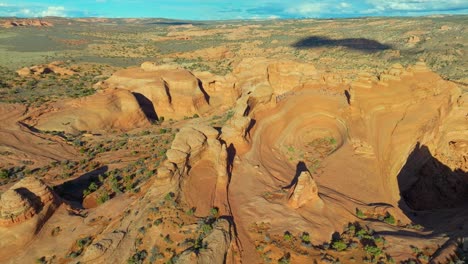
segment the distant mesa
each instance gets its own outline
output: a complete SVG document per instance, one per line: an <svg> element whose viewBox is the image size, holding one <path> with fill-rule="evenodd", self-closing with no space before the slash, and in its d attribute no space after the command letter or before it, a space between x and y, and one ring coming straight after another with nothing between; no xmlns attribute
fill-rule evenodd
<svg viewBox="0 0 468 264"><path fill-rule="evenodd" d="M41 20L39 19L29 19L25 20L8 20L0 22L0 27L6 28L19 27L50 27L54 26L54 24L50 22Z"/></svg>
<svg viewBox="0 0 468 264"><path fill-rule="evenodd" d="M368 39L364 38L354 38L336 39L332 39L327 37L317 36L312 36L300 40L292 45L292 47L300 49L305 49L325 47L342 47L367 53L369 53L391 49L392 49L392 45L383 44L375 40Z"/></svg>

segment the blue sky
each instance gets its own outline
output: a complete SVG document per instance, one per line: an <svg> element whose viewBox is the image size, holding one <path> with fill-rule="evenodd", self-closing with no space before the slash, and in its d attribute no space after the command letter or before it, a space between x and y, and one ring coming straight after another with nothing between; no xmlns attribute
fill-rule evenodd
<svg viewBox="0 0 468 264"><path fill-rule="evenodd" d="M438 14L468 14L468 0L336 0L237 0L232 1L224 0L72 0L0 0L0 16L36 17L51 16L76 17L157 17L196 20L246 19L302 18L306 17L313 18L376 16L412 16Z"/></svg>

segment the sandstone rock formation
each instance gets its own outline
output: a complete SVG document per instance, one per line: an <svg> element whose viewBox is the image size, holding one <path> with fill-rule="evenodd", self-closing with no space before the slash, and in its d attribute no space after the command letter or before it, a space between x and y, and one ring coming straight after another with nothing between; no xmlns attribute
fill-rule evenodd
<svg viewBox="0 0 468 264"><path fill-rule="evenodd" d="M408 39L407 43L410 45L414 45L420 42L421 40L422 39L418 36L412 36Z"/></svg>
<svg viewBox="0 0 468 264"><path fill-rule="evenodd" d="M16 71L18 75L25 77L33 75L37 76L39 75L48 74L52 73L60 75L67 76L75 75L77 73L74 71L60 66L64 63L60 62L52 62L52 63L45 65L38 65L30 67L25 67L20 69Z"/></svg>
<svg viewBox="0 0 468 264"><path fill-rule="evenodd" d="M103 256L106 252L111 251L116 249L118 244L123 238L125 234L124 232L114 232L105 234L102 238L98 239L88 247L87 247L85 252L84 252L82 260L85 262L92 262Z"/></svg>
<svg viewBox="0 0 468 264"><path fill-rule="evenodd" d="M36 112L30 114L27 122L31 125L43 131L63 131L71 133L76 133L82 131L97 131L113 129L121 129L125 130L137 127L143 127L149 125L150 123L141 109L140 105L134 95L129 91L122 89L109 89L87 97L59 102L55 103L52 108L40 109Z"/></svg>
<svg viewBox="0 0 468 264"><path fill-rule="evenodd" d="M198 217L213 220L217 217L207 217L213 207L220 216L213 226L214 230L202 239L204 249L195 253L191 245L178 258L179 263L230 263L229 256L236 255L242 263L261 263L257 242L272 236L281 237L287 229L291 233L311 232L310 241L314 246L329 241L333 233L341 231L344 224L358 222L386 238L385 252L401 260L414 257L408 247L444 244L449 239L438 234L453 236L464 229L467 217L466 207L467 125L467 98L456 85L431 72L422 61L407 68L397 63L377 76L376 71L353 72L350 78L336 73L319 73L312 65L285 61L278 62L257 58L240 62L233 74L222 77L203 73L192 74L171 65L162 66L146 63L136 69L126 70L111 77L105 85L110 85L101 94L78 100L54 104L55 109L47 108L50 112L31 115L27 121L40 128L73 126L75 130L92 127L107 128L125 127L109 113L102 116L101 123L110 122L115 125L88 124L78 127L71 117L80 116L80 124L88 120L80 115L103 111L92 105L114 105L107 100L117 93L123 93L132 107L114 109L129 120L145 119L140 106L153 106L158 116L158 105L174 109L195 109L193 113L212 113L216 111L211 103L211 98L217 98L217 103L231 102L221 125L215 129L208 118L188 120L178 123L179 130L166 154L167 158L159 167L153 181L142 188L143 192L130 195L134 200L121 210L132 209L110 219L102 219L96 216L98 210L90 209L93 215L85 220L94 233L100 232L86 248L79 260L98 263L129 258L157 244L158 236L143 232L149 228L158 232L169 226L150 224L173 209L174 204L163 205L167 193L175 194L177 205L197 209L191 213ZM10 189L1 199L5 205L0 212L19 223L27 223L38 214L34 203L19 191ZM210 96L210 102L195 104L197 96L204 91ZM174 104L167 93L181 95L184 103ZM189 223L182 232L192 232L201 226ZM123 201L121 196L108 201L104 206ZM221 99L222 90L227 88L230 99ZM367 216L362 219L356 217L356 207ZM289 193L284 192L284 186L295 180ZM402 239L400 230L411 234L410 239ZM381 218L389 214L394 217L394 223ZM66 121L55 116L71 113ZM116 99L111 101L120 106L127 105ZM41 197L47 197L46 192L34 191ZM0 247L14 240L11 235ZM126 89L109 88L124 84ZM233 253L234 241L240 250ZM131 126L146 125L145 121ZM138 93L145 98L134 98ZM135 241L141 241L139 249Z"/></svg>
<svg viewBox="0 0 468 264"><path fill-rule="evenodd" d="M41 212L43 209L56 204L57 199L50 189L39 179L32 177L27 177L22 180L13 186L1 196L0 203L0 226L8 226L23 223Z"/></svg>
<svg viewBox="0 0 468 264"><path fill-rule="evenodd" d="M228 109L237 102L236 101L240 95L240 91L236 87L236 78L232 75L222 76L218 76L213 74L209 72L194 72L193 74L200 80L205 90L210 97L210 104L211 108L224 111Z"/></svg>
<svg viewBox="0 0 468 264"><path fill-rule="evenodd" d="M317 185L309 171L304 171L299 174L296 184L291 188L290 197L289 195L288 205L296 209L301 207L307 204L312 204L320 200L318 193L318 189Z"/></svg>
<svg viewBox="0 0 468 264"><path fill-rule="evenodd" d="M227 257L227 253L230 249L232 241L231 229L230 224L227 220L220 219L215 223L214 230L207 237L203 239L203 243L207 245L206 249L197 254L191 251L187 251L181 254L176 263L183 264L193 264L216 263L226 263Z"/></svg>
<svg viewBox="0 0 468 264"><path fill-rule="evenodd" d="M2 194L0 201L1 205L0 210L0 225L5 226L9 225L23 222L29 219L37 213L35 206L32 201L29 200L26 192L16 189L11 189Z"/></svg>
<svg viewBox="0 0 468 264"><path fill-rule="evenodd" d="M187 70L174 67L170 65L156 65L147 62L142 64L141 68L135 68L123 70L117 72L107 80L102 83L102 87L107 88L121 88L131 91L137 98L149 118L156 119L163 117L167 119L171 118L178 119L204 113L209 106L209 96L200 84L199 80L191 73Z"/></svg>
<svg viewBox="0 0 468 264"><path fill-rule="evenodd" d="M163 166L158 169L158 178L162 181L166 181L170 179L180 182L181 190L184 200L197 209L197 214L208 214L210 209L214 207L218 208L222 214L228 212L227 197L228 172L227 163L227 153L226 146L219 141L219 132L212 127L200 125L183 127L176 136L171 147L166 154L167 160ZM201 193L192 191L198 189Z"/></svg>
<svg viewBox="0 0 468 264"><path fill-rule="evenodd" d="M313 65L309 64L292 61L278 61L262 58L245 58L234 68L233 73L237 79L236 87L242 90L251 89L260 84L265 83L271 86L275 95L280 95L299 87L310 81L318 80L318 73Z"/></svg>

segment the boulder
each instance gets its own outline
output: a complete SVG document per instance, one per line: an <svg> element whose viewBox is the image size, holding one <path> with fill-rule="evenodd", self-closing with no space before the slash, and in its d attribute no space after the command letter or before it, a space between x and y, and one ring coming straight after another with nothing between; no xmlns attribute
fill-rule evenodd
<svg viewBox="0 0 468 264"><path fill-rule="evenodd" d="M291 190L288 202L288 205L296 209L301 207L307 204L311 204L321 200L318 194L318 189L317 185L309 171L303 171L299 176L295 185Z"/></svg>

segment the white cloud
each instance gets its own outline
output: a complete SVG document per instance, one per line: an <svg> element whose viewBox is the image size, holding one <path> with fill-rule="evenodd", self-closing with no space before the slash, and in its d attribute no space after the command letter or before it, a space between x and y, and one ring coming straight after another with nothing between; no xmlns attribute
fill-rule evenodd
<svg viewBox="0 0 468 264"><path fill-rule="evenodd" d="M351 6L349 3L345 2L341 2L339 5L340 8L350 8Z"/></svg>
<svg viewBox="0 0 468 264"><path fill-rule="evenodd" d="M45 10L41 11L38 16L42 17L49 16L65 17L67 16L65 10L66 9L62 6L50 6Z"/></svg>
<svg viewBox="0 0 468 264"><path fill-rule="evenodd" d="M377 10L381 12L391 11L408 12L420 12L443 11L452 11L459 10L468 9L468 1L464 0L448 0L444 1L436 0L388 0L384 1L378 0L366 0L367 3L374 7L373 9Z"/></svg>
<svg viewBox="0 0 468 264"><path fill-rule="evenodd" d="M315 16L325 12L323 11L325 11L329 10L330 6L328 3L303 3L296 6L292 7L286 9L286 13L299 15L306 16Z"/></svg>
<svg viewBox="0 0 468 264"><path fill-rule="evenodd" d="M23 5L11 5L3 3L0 3L0 16L15 17L41 17L50 16L67 17L69 14L68 10L66 10L64 6L37 6L31 5L27 6Z"/></svg>

